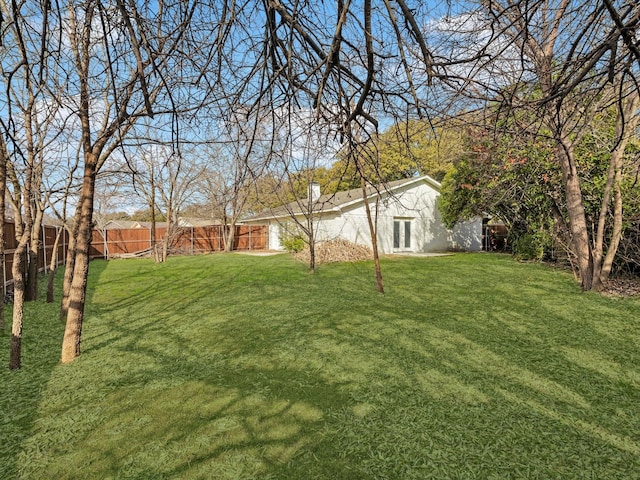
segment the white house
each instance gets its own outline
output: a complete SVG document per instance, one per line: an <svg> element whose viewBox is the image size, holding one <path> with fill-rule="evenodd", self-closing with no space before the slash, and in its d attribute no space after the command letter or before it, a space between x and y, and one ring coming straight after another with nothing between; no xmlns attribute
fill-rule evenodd
<svg viewBox="0 0 640 480"><path fill-rule="evenodd" d="M456 225L452 231L444 226L436 205L441 184L428 176L396 180L376 189L370 188L367 193L367 198L373 214L378 203L377 232L379 252L386 254L408 252L433 252L453 250L478 251L482 249L482 219L478 218ZM244 224L267 224L269 231L269 248L273 250L283 250L280 240L286 234L295 234L298 230L295 219L304 225L308 217L313 218L316 242L337 239L342 239L371 247L371 240L362 190L358 189L320 196L319 186L315 183L310 189L309 199L288 204L244 220Z"/></svg>

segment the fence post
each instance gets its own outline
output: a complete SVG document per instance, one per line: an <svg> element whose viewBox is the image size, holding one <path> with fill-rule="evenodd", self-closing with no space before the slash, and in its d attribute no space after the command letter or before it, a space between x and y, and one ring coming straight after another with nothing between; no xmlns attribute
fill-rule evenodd
<svg viewBox="0 0 640 480"><path fill-rule="evenodd" d="M191 255L194 255L194 228L195 227L191 226Z"/></svg>

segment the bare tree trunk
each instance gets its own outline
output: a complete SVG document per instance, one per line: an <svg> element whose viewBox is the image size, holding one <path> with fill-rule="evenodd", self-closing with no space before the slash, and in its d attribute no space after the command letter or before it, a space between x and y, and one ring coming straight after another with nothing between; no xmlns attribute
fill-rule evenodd
<svg viewBox="0 0 640 480"><path fill-rule="evenodd" d="M21 368L21 352L25 294L25 270L29 246L31 241L32 225L31 200L32 190L33 158L30 154L25 174L24 186L22 190L22 206L18 201L14 207L15 226L19 241L13 257L13 263L12 267L14 294L12 327L11 348L9 368L13 370ZM31 145L31 131L30 126L25 130L29 145ZM24 215L21 220L21 208L24 208ZM30 124L31 118L27 116L27 123Z"/></svg>
<svg viewBox="0 0 640 480"><path fill-rule="evenodd" d="M598 280L598 287L599 287L608 281L610 275L614 260L617 254L618 248L622 237L623 217L623 205L621 187L620 189L621 176L618 171L614 187L614 205L613 210L614 216L613 229L607 253L603 262Z"/></svg>
<svg viewBox="0 0 640 480"><path fill-rule="evenodd" d="M375 222L372 215L370 206L368 201L367 194L366 182L363 176L361 174L361 185L365 207L371 238L374 261L377 291L380 293L384 293L384 289L383 280L379 256L377 240L377 230L376 226L377 222L377 205L378 201L376 198L376 215Z"/></svg>
<svg viewBox="0 0 640 480"><path fill-rule="evenodd" d="M597 290L601 289L609 274L615 253L619 244L622 231L622 199L619 184L621 180L621 167L622 155L619 155L614 151L611 159L599 216L594 248L594 253L593 288ZM613 210L614 218L614 223L612 236L610 240L607 252L607 258L611 253L610 263L605 274L603 269L605 261L603 261L604 251L604 240L607 220L612 192L614 197L614 206Z"/></svg>
<svg viewBox="0 0 640 480"><path fill-rule="evenodd" d="M609 277L622 235L623 217L623 204L621 188L623 160L630 136L636 131L639 119L636 111L640 102L640 95L636 92L618 105L618 111L616 123L616 144L612 152L600 213L594 251L594 289L600 289ZM608 215L610 199L613 190L613 228L606 254L604 258L604 240L606 221Z"/></svg>
<svg viewBox="0 0 640 480"><path fill-rule="evenodd" d="M28 252L28 267L26 280L25 297L25 301L33 301L37 300L38 292L39 255L40 240L43 216L42 210L38 208L31 228L32 232L31 234L30 245Z"/></svg>
<svg viewBox="0 0 640 480"><path fill-rule="evenodd" d="M308 240L309 252L310 256L309 259L309 267L311 272L314 273L316 272L316 250L315 233L313 219L313 206L311 206L308 211L309 211L309 215L307 224L308 228Z"/></svg>
<svg viewBox="0 0 640 480"><path fill-rule="evenodd" d="M173 223L169 222L166 229L161 246L161 249L159 261L163 263L165 262L168 256L169 246L171 242L173 237L174 230Z"/></svg>
<svg viewBox="0 0 640 480"><path fill-rule="evenodd" d="M46 303L53 303L55 300L54 292L55 280L55 268L50 265L47 272L47 290Z"/></svg>
<svg viewBox="0 0 640 480"><path fill-rule="evenodd" d="M164 235L158 247L159 249L157 255L156 261L160 263L164 263L168 256L169 248L173 240L175 231L175 222L173 218L173 210L169 207L166 213L166 227Z"/></svg>
<svg viewBox="0 0 640 480"><path fill-rule="evenodd" d="M26 266L25 291L25 301L34 301L37 299L38 277L38 239L32 239L30 247L27 252L27 256L28 260Z"/></svg>
<svg viewBox="0 0 640 480"><path fill-rule="evenodd" d="M152 203L151 210L151 217L150 238L151 252L151 256L156 263L160 261L158 252L157 235L156 221L155 212L155 207Z"/></svg>
<svg viewBox="0 0 640 480"><path fill-rule="evenodd" d="M155 192L155 180L153 162L150 162L150 191L149 204L151 216L150 242L151 246L151 255L155 262L157 263L161 261L158 250L157 237L156 213ZM167 233L165 232L165 237Z"/></svg>
<svg viewBox="0 0 640 480"><path fill-rule="evenodd" d="M593 286L593 259L586 219L581 188L574 155L573 145L560 135L556 149L556 155L561 167L565 187L565 191L571 236L571 240L575 253L578 265L578 271L581 287L584 291L591 290Z"/></svg>
<svg viewBox="0 0 640 480"><path fill-rule="evenodd" d="M89 266L89 251L92 233L93 200L95 192L95 178L96 172L95 161L85 161L84 177L79 208L80 212L75 247L75 262L68 302L68 312L63 341L61 363L69 363L80 355L80 345L84 314L87 281Z"/></svg>
<svg viewBox="0 0 640 480"><path fill-rule="evenodd" d="M25 264L27 253L27 247L29 243L30 229L28 226L24 230L22 237L14 253L13 258L12 272L14 283L13 317L9 368L13 370L21 368L21 351L24 313L25 289Z"/></svg>
<svg viewBox="0 0 640 480"><path fill-rule="evenodd" d="M223 226L223 230L224 234L223 238L224 242L224 248L225 252L231 252L234 250L235 236L235 229L236 231L235 223L228 224L225 220L225 224Z"/></svg>
<svg viewBox="0 0 640 480"><path fill-rule="evenodd" d="M600 289L602 285L602 281L601 277L603 262L604 240L606 226L606 222L609 210L609 205L611 198L611 194L614 188L614 184L620 180L619 171L619 167L612 153L605 186L601 203L596 232L596 237L594 243L593 256L594 260L593 283L594 289ZM616 221L614 212L614 223ZM620 208L620 214L622 213Z"/></svg>
<svg viewBox="0 0 640 480"><path fill-rule="evenodd" d="M64 319L67 317L69 305L69 299L74 272L75 267L77 235L80 219L80 214L81 212L80 205L78 205L74 218L68 242L64 276L63 283L63 289L61 302L60 317Z"/></svg>
<svg viewBox="0 0 640 480"><path fill-rule="evenodd" d="M4 138L0 134L0 261L2 262L3 282L2 289L3 297L0 303L0 332L4 331L4 325L5 321L4 316L4 294L6 287L4 283L6 274L4 275L6 267L5 254L5 237L4 233L5 217L5 210L6 172L6 163L8 158L8 154L5 147Z"/></svg>
<svg viewBox="0 0 640 480"><path fill-rule="evenodd" d="M61 238L65 231L64 227L60 227L58 231L53 245L52 252L51 260L48 266L47 298L46 303L54 303L54 288L55 272L57 268L57 253L59 246Z"/></svg>
<svg viewBox="0 0 640 480"><path fill-rule="evenodd" d="M309 263L309 268L312 274L316 272L316 259L315 246L315 242L310 240L309 245L309 252L310 256Z"/></svg>

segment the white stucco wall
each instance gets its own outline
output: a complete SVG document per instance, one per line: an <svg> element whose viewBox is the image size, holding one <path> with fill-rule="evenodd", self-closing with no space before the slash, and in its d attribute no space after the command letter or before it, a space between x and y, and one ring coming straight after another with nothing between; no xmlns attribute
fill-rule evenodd
<svg viewBox="0 0 640 480"><path fill-rule="evenodd" d="M421 183L389 195L383 192L383 197L378 206L378 219L377 223L379 252L387 254L401 251L422 252L447 250L449 243L449 234L442 224L436 206L438 192L425 183ZM337 238L343 238L362 245L371 246L370 234L364 205L358 205L351 208L345 209L340 217L336 216L326 217L321 220L318 225L318 240L323 240ZM394 220L411 222L411 246L408 250L403 247L395 250L393 245L394 225ZM375 207L375 202L371 201L370 205L373 213Z"/></svg>
<svg viewBox="0 0 640 480"><path fill-rule="evenodd" d="M425 182L411 184L391 195L384 193L378 209L378 244L380 253L387 254L406 251L415 252L432 252L456 249L473 251L481 249L481 219L465 222L455 227L453 231L447 230L442 223L436 202L439 193ZM327 213L316 219L316 241L323 241L335 239L344 239L370 247L371 243L365 207L359 203L354 206L344 208L340 213ZM411 222L411 248L394 248L394 220ZM279 240L282 223L287 219L273 220L269 223L269 249L282 250ZM375 201L370 203L373 212L375 208Z"/></svg>
<svg viewBox="0 0 640 480"><path fill-rule="evenodd" d="M451 248L457 250L472 252L477 251L482 251L482 217L477 217L467 221L460 222L455 225L451 234Z"/></svg>

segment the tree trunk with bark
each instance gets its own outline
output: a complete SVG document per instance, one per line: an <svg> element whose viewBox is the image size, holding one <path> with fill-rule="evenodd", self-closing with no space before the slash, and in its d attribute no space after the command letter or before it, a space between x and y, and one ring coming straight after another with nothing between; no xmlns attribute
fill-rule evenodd
<svg viewBox="0 0 640 480"><path fill-rule="evenodd" d="M73 223L69 237L65 265L65 269L63 281L63 288L61 301L60 318L66 319L68 313L69 303L69 299L75 266L77 230L79 225L81 209L79 204L74 216Z"/></svg>
<svg viewBox="0 0 640 480"><path fill-rule="evenodd" d="M316 239L315 235L313 209L313 205L311 205L309 209L309 215L307 224L308 226L308 233L309 259L309 267L311 272L314 273L316 272Z"/></svg>
<svg viewBox="0 0 640 480"><path fill-rule="evenodd" d="M5 209L6 173L6 163L8 159L8 154L5 147L4 138L0 134L0 258L3 275L3 282L6 277L5 272L6 267L5 254L5 236L4 232L5 216ZM3 297L0 303L0 332L4 331L5 318L4 313L4 293L6 289L6 284L3 283L2 291Z"/></svg>
<svg viewBox="0 0 640 480"><path fill-rule="evenodd" d="M377 209L378 201L376 198L376 219L373 218L367 196L366 182L363 176L361 176L361 185L364 202L368 224L371 237L372 246L377 290L380 293L384 294L384 287L377 242L377 230L376 226L377 222Z"/></svg>
<svg viewBox="0 0 640 480"><path fill-rule="evenodd" d="M13 263L12 267L14 295L13 304L13 314L10 357L9 368L13 370L21 368L21 355L22 337L24 314L25 288L25 264L26 260L30 234L31 229L27 226L24 230L23 234L13 256Z"/></svg>
<svg viewBox="0 0 640 480"><path fill-rule="evenodd" d="M235 236L235 223L227 224L225 220L225 225L223 225L223 230L224 234L223 238L224 244L224 248L225 252L232 252L234 248Z"/></svg>
<svg viewBox="0 0 640 480"><path fill-rule="evenodd" d="M63 235L65 231L64 227L60 227L57 233L53 246L51 259L48 268L47 296L46 303L54 303L54 298L55 272L57 268L57 254L60 242Z"/></svg>
<svg viewBox="0 0 640 480"><path fill-rule="evenodd" d="M33 301L37 300L38 278L38 245L39 239L33 239L30 247L27 252L27 256L28 260L26 265L25 290L25 302Z"/></svg>
<svg viewBox="0 0 640 480"><path fill-rule="evenodd" d="M571 240L578 266L578 273L582 290L591 290L593 285L593 258L585 212L581 187L575 160L573 144L561 134L557 138L556 155L561 167L564 184Z"/></svg>
<svg viewBox="0 0 640 480"><path fill-rule="evenodd" d="M612 151L598 222L595 241L594 256L593 288L600 290L607 281L609 277L622 235L623 223L623 202L621 189L623 162L626 148L630 138L636 130L639 120L637 110L640 103L640 95L636 91L618 104L615 133L616 133L615 145ZM605 255L604 248L606 227L610 209L613 214L612 230ZM612 195L613 196L612 209L610 205Z"/></svg>
<svg viewBox="0 0 640 480"><path fill-rule="evenodd" d="M26 282L25 297L25 301L33 301L37 300L38 292L39 257L40 241L43 217L43 211L39 208L33 207L36 208L36 212L31 229L32 230L30 244L28 252L28 262Z"/></svg>
<svg viewBox="0 0 640 480"><path fill-rule="evenodd" d="M157 238L157 231L155 211L155 207L152 202L151 209L151 217L150 238L151 252L151 256L156 263L159 263L160 261Z"/></svg>
<svg viewBox="0 0 640 480"><path fill-rule="evenodd" d="M14 251L12 268L14 297L13 304L12 335L9 369L21 369L21 352L25 294L26 290L26 281L25 276L28 251L31 240L32 228L31 198L32 192L33 156L30 155L26 166L24 186L21 191L22 202L17 202L14 206L15 228L18 241L18 245ZM28 139L31 135L28 128L26 132ZM24 208L24 215L21 214Z"/></svg>
<svg viewBox="0 0 640 480"><path fill-rule="evenodd" d="M170 244L171 244L174 233L174 228L173 223L169 222L165 231L165 234L162 241L161 246L161 250L159 259L162 263L166 262L168 256Z"/></svg>
<svg viewBox="0 0 640 480"><path fill-rule="evenodd" d="M156 194L155 189L155 179L153 162L150 162L150 188L149 205L151 216L150 238L151 252L151 256L157 264L161 261L160 254L158 250L157 233L156 210L156 203L155 198Z"/></svg>
<svg viewBox="0 0 640 480"><path fill-rule="evenodd" d="M61 363L69 363L80 355L80 346L83 323L89 263L89 252L92 235L93 202L95 191L96 164L95 159L87 159L85 163L83 183L79 207L79 221L76 229L75 258L72 281L68 299L68 311L63 341Z"/></svg>

